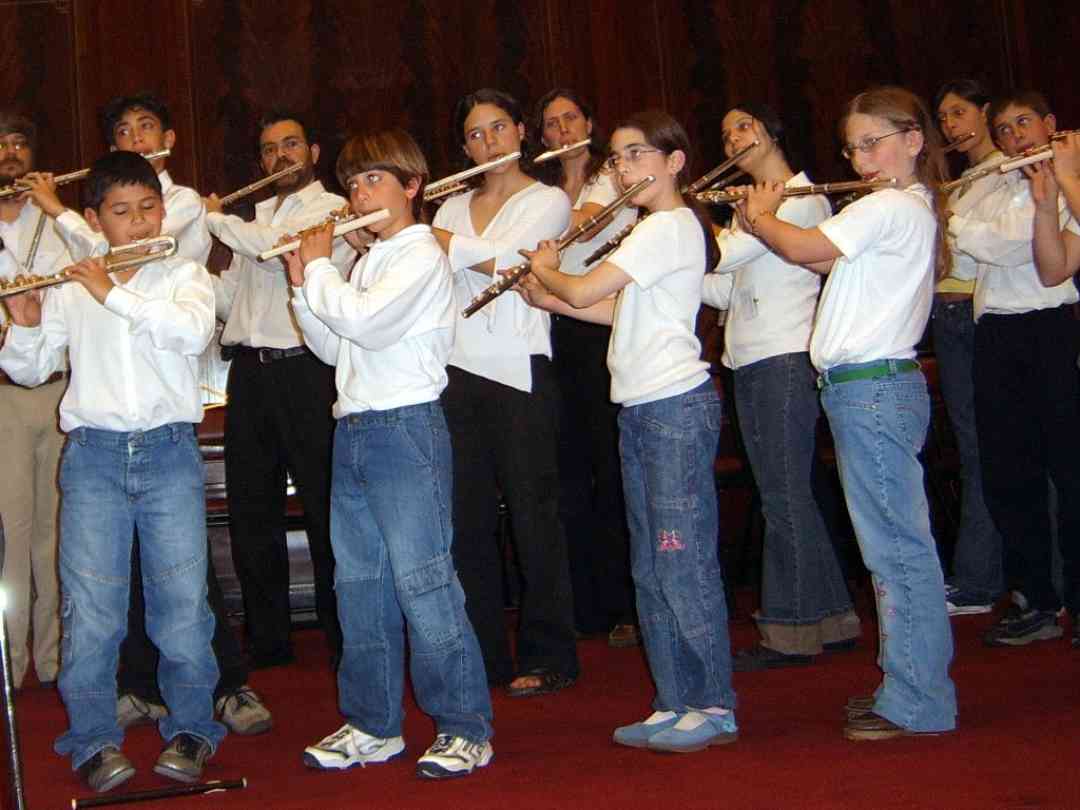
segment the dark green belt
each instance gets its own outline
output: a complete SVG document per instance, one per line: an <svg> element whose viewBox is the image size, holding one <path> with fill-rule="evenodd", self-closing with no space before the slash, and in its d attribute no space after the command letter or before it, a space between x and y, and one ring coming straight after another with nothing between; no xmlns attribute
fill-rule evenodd
<svg viewBox="0 0 1080 810"><path fill-rule="evenodd" d="M836 371L825 370L817 379L817 387L821 389L828 385L868 379L877 379L920 369L920 365L917 361L905 359L887 359Z"/></svg>

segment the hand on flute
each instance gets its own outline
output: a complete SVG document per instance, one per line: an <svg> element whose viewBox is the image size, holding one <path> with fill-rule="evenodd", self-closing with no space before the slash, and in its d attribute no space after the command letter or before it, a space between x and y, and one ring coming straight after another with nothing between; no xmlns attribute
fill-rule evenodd
<svg viewBox="0 0 1080 810"><path fill-rule="evenodd" d="M540 275L541 283L543 280L543 274L557 272L561 265L557 247L558 243L554 240L542 240L534 251L522 250L518 252L530 260L532 272Z"/></svg>
<svg viewBox="0 0 1080 810"><path fill-rule="evenodd" d="M1080 133L1075 132L1051 142L1051 147L1053 151L1053 161L1052 165L1055 178L1059 184L1080 178Z"/></svg>
<svg viewBox="0 0 1080 810"><path fill-rule="evenodd" d="M369 247L375 240L375 236L365 228L361 228L347 233L343 237L349 245L353 247L360 254Z"/></svg>
<svg viewBox="0 0 1080 810"><path fill-rule="evenodd" d="M556 304L558 300L542 283L532 272L522 277L512 288L531 306L539 309L551 311Z"/></svg>
<svg viewBox="0 0 1080 810"><path fill-rule="evenodd" d="M56 184L52 173L30 172L19 178L18 183L30 187L23 197L29 197L48 216L56 218L66 210L56 192Z"/></svg>
<svg viewBox="0 0 1080 810"><path fill-rule="evenodd" d="M1030 192L1037 211L1053 216L1057 216L1057 204L1059 188L1056 176L1056 168L1049 159L1021 167L1021 169L1028 178L1030 183Z"/></svg>
<svg viewBox="0 0 1080 810"><path fill-rule="evenodd" d="M747 227L748 232L753 233L759 216L767 214L775 214L781 204L784 190L784 183L779 182L763 181L755 185L747 187L747 195L744 201L737 204L737 208L742 207L741 215Z"/></svg>
<svg viewBox="0 0 1080 810"><path fill-rule="evenodd" d="M750 229L745 217L745 202L751 186L747 185L733 185L724 187L723 192L729 194L739 194L744 198L734 205L734 213L741 229L745 232L749 233Z"/></svg>
<svg viewBox="0 0 1080 810"><path fill-rule="evenodd" d="M223 209L222 203L216 193L212 193L208 196L203 198L203 203L206 209L207 213L221 213Z"/></svg>
<svg viewBox="0 0 1080 810"><path fill-rule="evenodd" d="M17 325L27 327L36 327L41 324L42 314L42 305L41 290L30 290L26 292L5 297L2 302L6 305L11 322Z"/></svg>
<svg viewBox="0 0 1080 810"><path fill-rule="evenodd" d="M104 300L115 285L106 270L105 262L102 257L84 259L70 268L70 276L72 280L81 283L99 304L104 304Z"/></svg>

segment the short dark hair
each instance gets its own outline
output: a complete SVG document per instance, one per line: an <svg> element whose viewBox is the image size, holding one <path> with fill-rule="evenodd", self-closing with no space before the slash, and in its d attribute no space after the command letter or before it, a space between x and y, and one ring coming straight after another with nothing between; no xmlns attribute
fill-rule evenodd
<svg viewBox="0 0 1080 810"><path fill-rule="evenodd" d="M143 109L149 112L159 119L163 130L168 130L172 128L171 117L167 105L160 97L149 91L144 91L131 95L114 97L104 105L100 113L100 126L106 143L110 146L115 146L114 129L125 113L137 109Z"/></svg>
<svg viewBox="0 0 1080 810"><path fill-rule="evenodd" d="M258 132L256 140L256 153L260 152L260 141L262 132L270 126L283 121L294 121L299 125L304 135L305 140L309 146L317 142L314 131L310 129L305 119L294 111L286 108L271 108L262 115L258 122Z"/></svg>
<svg viewBox="0 0 1080 810"><path fill-rule="evenodd" d="M161 197L162 188L156 172L148 160L136 153L128 151L117 151L107 153L95 161L86 180L83 184L83 204L85 208L99 209L109 191L116 186L129 186L138 185L145 186Z"/></svg>
<svg viewBox="0 0 1080 810"><path fill-rule="evenodd" d="M37 143L37 128L30 118L13 110L0 110L0 136L15 134L22 134L30 144L31 149L36 149Z"/></svg>
<svg viewBox="0 0 1080 810"><path fill-rule="evenodd" d="M1032 89L1012 89L995 97L991 102L987 117L988 122L991 132L994 132L994 120L1010 105L1022 106L1030 108L1042 118L1050 115L1052 111L1045 95Z"/></svg>
<svg viewBox="0 0 1080 810"><path fill-rule="evenodd" d="M731 105L729 111L738 110L747 114L762 124L767 133L777 144L790 168L797 172L803 170L803 160L797 145L788 135L787 131L778 113L770 106L762 102L747 100L743 102Z"/></svg>
<svg viewBox="0 0 1080 810"><path fill-rule="evenodd" d="M936 113L947 95L952 94L969 102L980 108L989 103L992 97L987 85L981 80L974 78L955 78L947 81L941 85L934 97L932 113Z"/></svg>

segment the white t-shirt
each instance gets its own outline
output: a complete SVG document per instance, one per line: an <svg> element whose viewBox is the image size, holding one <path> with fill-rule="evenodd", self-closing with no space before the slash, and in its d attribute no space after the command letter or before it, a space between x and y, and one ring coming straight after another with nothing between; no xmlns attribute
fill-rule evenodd
<svg viewBox="0 0 1080 810"><path fill-rule="evenodd" d="M454 272L458 314L455 342L448 364L525 392L532 391L531 354L551 357L550 315L525 303L519 295L507 292L466 320L459 311L492 282L492 276L467 269L494 258L496 270L510 269L524 261L519 249L534 250L540 241L559 238L569 224L570 200L561 189L534 182L509 198L479 235L474 231L469 205L476 191L470 191L447 200L436 213L433 226L453 232L448 257Z"/></svg>
<svg viewBox="0 0 1080 810"><path fill-rule="evenodd" d="M198 357L212 337L214 325L214 295L207 269L190 260L175 256L143 265L126 283L114 286L101 306L80 283L67 283L53 288L45 298L40 327L13 327L0 354L0 368L17 383L30 386L41 384L60 366L65 348L70 348L71 381L60 405L60 428L65 432L81 427L124 432L152 429L173 422L201 423L203 414L197 379Z"/></svg>
<svg viewBox="0 0 1080 810"><path fill-rule="evenodd" d="M566 248L561 257L560 270L565 273L573 275L582 275L590 270L584 264L584 260L625 227L636 220L638 213L636 207L628 205L621 208L614 216L612 222L587 241L578 241ZM607 206L620 196L620 192L616 186L613 174L601 172L583 186L573 207L575 211L581 210L586 204L595 204Z"/></svg>
<svg viewBox="0 0 1080 810"><path fill-rule="evenodd" d="M934 272L933 263L937 225L929 190L919 182L905 189L883 189L855 201L817 227L843 255L835 261L822 293L810 347L811 361L819 371L839 365L894 358L913 358L929 317L933 294Z"/></svg>
<svg viewBox="0 0 1080 810"><path fill-rule="evenodd" d="M966 216L953 216L948 223L953 250L969 255L978 264L974 300L974 316L976 321L984 314L1018 314L1075 303L1080 297L1071 278L1054 287L1043 287L1034 262L1033 241L1035 208L1030 192L1030 183L1020 172L1012 172L997 189L979 200ZM1070 213L1063 197L1059 196L1059 225L1080 235L1080 228Z"/></svg>
<svg viewBox="0 0 1080 810"><path fill-rule="evenodd" d="M693 389L708 379L708 364L701 359L701 347L695 331L706 259L704 236L700 223L690 208L654 212L639 224L607 260L627 273L633 281L621 290L616 301L611 339L607 359L612 378L611 397L613 402L629 406L674 396Z"/></svg>
<svg viewBox="0 0 1080 810"><path fill-rule="evenodd" d="M303 289L293 288L292 306L309 348L327 364L336 365L337 400L332 409L335 418L369 410L384 410L435 401L448 383L445 369L452 347L456 319L450 263L427 225L408 226L388 240L376 240L354 269L349 282L344 281L328 259L318 259L306 265Z"/></svg>
<svg viewBox="0 0 1080 810"><path fill-rule="evenodd" d="M731 228L722 230L717 239L722 258L713 273L706 274L703 283L702 298L707 305L728 310L725 326L723 364L736 370L766 358L808 350L821 282L820 275L800 266L787 263L754 236L743 231L735 219ZM831 209L826 197L820 195L787 197L777 212L777 218L803 228L813 228L829 216ZM789 188L810 185L810 179L802 171L784 184Z"/></svg>

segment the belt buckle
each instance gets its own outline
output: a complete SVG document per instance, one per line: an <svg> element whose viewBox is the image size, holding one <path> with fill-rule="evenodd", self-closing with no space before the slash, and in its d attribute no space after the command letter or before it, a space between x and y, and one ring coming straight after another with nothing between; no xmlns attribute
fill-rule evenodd
<svg viewBox="0 0 1080 810"><path fill-rule="evenodd" d="M263 347L258 349L258 359L261 364L267 364L271 362L275 359L273 355L274 349Z"/></svg>

